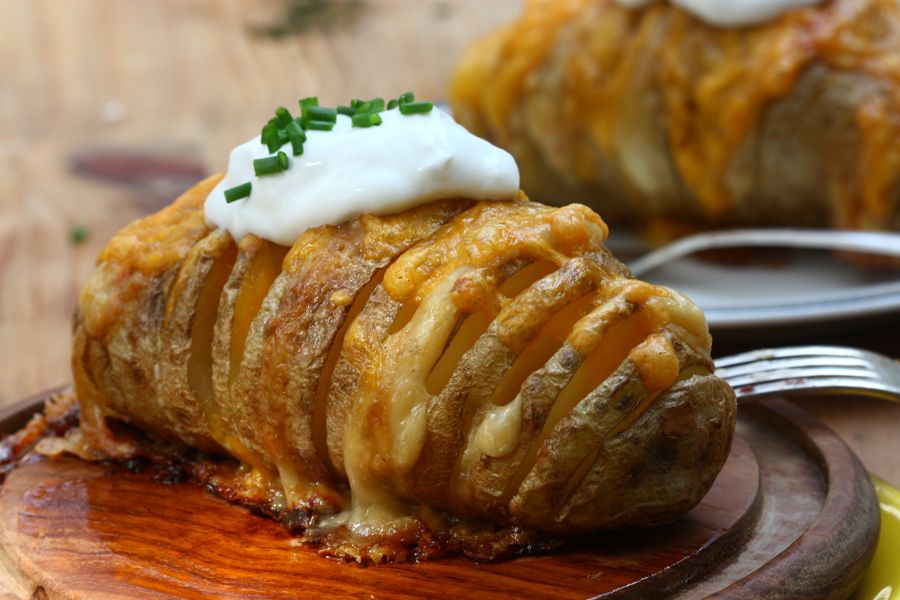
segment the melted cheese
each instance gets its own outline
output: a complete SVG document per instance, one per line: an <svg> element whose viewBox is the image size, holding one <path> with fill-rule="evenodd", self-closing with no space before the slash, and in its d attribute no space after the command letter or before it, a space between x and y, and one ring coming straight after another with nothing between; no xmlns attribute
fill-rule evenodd
<svg viewBox="0 0 900 600"><path fill-rule="evenodd" d="M701 315L691 303L674 292L627 278L621 266L604 258L605 223L595 214L579 204L554 209L521 199L513 202L483 202L453 214L438 206L420 207L405 217L363 218L347 227L309 230L286 255L283 273L299 278L320 276L307 259L322 244L342 244L353 227L367 222L371 254L391 256L413 230L420 240L375 275L352 302L351 319L341 327L320 371L321 387L316 387L309 445L320 455L333 443L324 412L335 364L342 359L359 374L343 433L342 469L351 487L350 509L323 522L323 526L345 526L362 537L409 527L412 512L426 509L415 503L416 470L429 449L429 407L455 375L463 354L484 333L517 358L493 394L470 395L466 401L479 418L441 426L459 427L459 437L466 442L454 459L452 480L434 483L447 488L447 509L452 497L466 499L460 483L484 460L515 460L511 484L501 493L507 501L530 470L542 442L581 400L627 357L634 363L646 389L660 391L678 375L678 361L673 349L655 336L666 327L678 327L683 339L708 352L709 335ZM245 447L209 412L218 439L248 466L244 484L283 506L297 506L311 494L328 495L335 482L323 471L291 457L290 439L280 434L264 441L260 457L244 454ZM579 353L583 365L558 397L537 437L522 441L528 414L521 392L524 381L563 348ZM278 271L283 251L271 245L253 261L258 273L244 280L236 302L254 312ZM370 325L360 327L370 293L391 304L395 324L379 323L379 340ZM207 346L214 298L205 298L194 344ZM346 306L339 280L320 287L324 297ZM209 356L198 351L194 374L206 381ZM90 404L89 374L81 370L78 380ZM235 345L248 335L244 323L231 331ZM221 287L221 273L209 280L209 292ZM480 374L469 372L463 385L472 385ZM102 414L85 411L100 422ZM232 366L239 356L225 357ZM231 263L220 264L223 274Z"/></svg>
<svg viewBox="0 0 900 600"><path fill-rule="evenodd" d="M561 180L603 186L611 170L621 170L627 186L646 202L646 214L653 216L683 184L712 220L728 212L741 198L725 183L735 156L756 130L768 106L790 96L802 74L818 63L839 72L859 74L869 79L875 91L864 101L847 109L855 112L860 149L857 176L848 181L831 181L821 194L835 196L837 226L893 228L889 213L895 210L900 181L900 63L896 59L900 41L900 13L894 0L836 0L789 11L777 19L743 31L707 27L674 5L656 2L637 12L609 0L582 0L565 2L529 1L521 19L469 49L453 81L451 98L460 118L479 133L517 150L528 145L525 135L535 138L545 160ZM649 160L643 136L626 128L646 126L657 112L664 128L666 149L660 163ZM560 86L549 86L560 95L540 104L533 98L523 101L529 82L560 77ZM553 112L535 119L539 107ZM528 116L515 108L528 105ZM554 129L534 124L541 119Z"/></svg>

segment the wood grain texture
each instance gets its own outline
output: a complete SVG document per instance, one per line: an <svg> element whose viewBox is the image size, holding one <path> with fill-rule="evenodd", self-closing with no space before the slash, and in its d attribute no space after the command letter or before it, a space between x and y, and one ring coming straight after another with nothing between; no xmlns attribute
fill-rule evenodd
<svg viewBox="0 0 900 600"><path fill-rule="evenodd" d="M682 590L679 597L694 598L718 592L728 598L783 597L799 598L842 597L860 574L877 538L877 504L861 465L837 437L808 414L784 402L770 402L743 413L731 458L711 491L698 507L674 524L639 533L627 532L597 536L556 554L481 565L458 559L415 565L396 565L365 568L317 556L315 550L291 539L279 525L210 496L192 484L164 485L146 475L69 459L50 461L35 457L12 473L0 491L0 573L0 579L15 596L28 597L38 587L48 598L212 598L221 596L255 598L331 595L357 597L446 597L647 598Z"/></svg>
<svg viewBox="0 0 900 600"><path fill-rule="evenodd" d="M760 568L753 577L740 580L713 596L718 599L773 597L789 598L810 597L846 597L857 587L862 572L873 556L880 518L872 484L861 464L841 440L812 416L793 405L784 402L759 404L751 403L743 407L744 412L782 435L804 450L821 471L827 485L827 492L820 512L806 530L784 551Z"/></svg>
<svg viewBox="0 0 900 600"><path fill-rule="evenodd" d="M125 223L166 203L199 178L193 175L224 169L228 149L249 136L278 103L289 104L307 93L316 93L327 103L353 96L390 95L412 88L423 97L444 98L449 74L466 44L517 15L522 0L368 0L369 10L348 29L322 33L314 31L275 40L254 36L252 27L276 20L283 0L81 0L72 3L49 0L0 0L0 349L0 407L69 379L70 319L79 288L88 276L99 248ZM900 454L896 450L896 432L900 422L900 405L865 405L861 408L812 409L844 437L870 470L900 485ZM823 333L789 342L851 343L900 357L897 320L853 332ZM71 244L69 234L75 225L87 225L90 237L80 245ZM719 353L747 348L733 344Z"/></svg>
<svg viewBox="0 0 900 600"><path fill-rule="evenodd" d="M423 98L442 98L450 72L466 44L519 13L520 0L455 0L369 0L350 27L326 32L313 30L276 39L255 35L256 26L276 22L286 6L285 0L80 0L72 3L49 0L0 0L0 344L5 358L0 363L0 406L69 379L71 317L77 294L103 244L125 223L165 205L204 174L224 170L229 149L253 135L279 104L294 106L299 98L314 94L330 105L356 97L395 96L411 88ZM69 241L71 228L81 224L88 226L89 238L78 246Z"/></svg>
<svg viewBox="0 0 900 600"><path fill-rule="evenodd" d="M314 595L376 595L390 589L389 597L436 597L454 588L460 593L488 596L531 594L546 598L588 597L636 584L646 593L664 590L713 566L709 559L733 553L756 522L758 471L748 446L738 442L719 483L702 505L678 523L641 534L609 534L556 554L480 566L461 558L416 565L396 565L365 568L317 556L315 549L297 544L278 524L221 501L192 484L163 485L146 475L70 459L56 461L34 460L13 472L0 493L0 535L13 562L30 581L41 582L51 596L70 598L123 598L287 596L302 576L305 590Z"/></svg>

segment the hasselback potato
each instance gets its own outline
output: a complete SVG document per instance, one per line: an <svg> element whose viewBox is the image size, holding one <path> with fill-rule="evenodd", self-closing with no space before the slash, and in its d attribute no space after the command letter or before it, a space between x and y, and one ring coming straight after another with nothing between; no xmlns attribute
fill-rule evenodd
<svg viewBox="0 0 900 600"><path fill-rule="evenodd" d="M736 415L733 391L713 374L707 325L697 306L674 291L635 280L605 249L606 224L584 205L551 208L520 197L513 201L438 200L391 216L362 215L343 224L308 229L290 249L249 235L237 242L204 222L203 203L217 176L198 184L165 210L127 226L108 243L82 293L75 319L73 368L82 414L83 454L124 459L148 450L187 457L230 456L240 463L225 495L265 506L267 513L300 515L301 527L325 538L337 531L374 541L410 527L435 531L461 521L560 534L583 533L606 527L651 525L683 514L703 497L728 455Z"/></svg>
<svg viewBox="0 0 900 600"><path fill-rule="evenodd" d="M611 222L627 221L639 228L659 226L670 229L731 225L780 225L900 230L900 6L895 0L823 0L750 27L715 27L668 2L644 3L642 8L626 8L614 0L531 0L519 20L470 47L457 69L450 93L455 118L473 132L511 151L522 170L524 190L539 201L572 200L588 203Z"/></svg>

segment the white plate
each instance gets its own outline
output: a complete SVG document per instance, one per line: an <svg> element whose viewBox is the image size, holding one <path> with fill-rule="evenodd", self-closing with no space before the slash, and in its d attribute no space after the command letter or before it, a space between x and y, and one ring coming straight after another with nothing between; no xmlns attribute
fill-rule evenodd
<svg viewBox="0 0 900 600"><path fill-rule="evenodd" d="M650 282L674 288L687 295L703 309L712 330L733 330L825 324L845 324L854 319L865 319L879 315L900 315L900 269L865 269L834 258L829 252L793 250L783 252L784 260L773 263L768 249L765 261L743 265L724 265L693 258L681 259L652 271L642 278ZM626 234L610 240L610 246L617 255L627 257L642 250L634 239Z"/></svg>

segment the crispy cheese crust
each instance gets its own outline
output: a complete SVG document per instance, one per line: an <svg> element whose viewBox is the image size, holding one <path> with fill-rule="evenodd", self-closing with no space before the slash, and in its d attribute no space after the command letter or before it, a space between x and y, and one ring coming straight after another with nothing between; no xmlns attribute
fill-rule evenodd
<svg viewBox="0 0 900 600"><path fill-rule="evenodd" d="M434 556L434 538L453 541L457 550L482 547L486 530L520 547L535 548L536 534L578 534L609 527L649 525L676 517L700 501L726 459L736 416L732 389L713 376L707 325L697 307L674 291L637 281L605 250L606 224L581 204L555 209L520 198L504 202L439 201L389 216L365 215L341 225L309 229L288 249L248 235L236 244L225 231L203 226L201 201L216 179L203 182L160 213L130 225L109 243L82 294L75 322L73 363L82 416L83 455L123 459L149 452L203 462L216 455L235 458L230 474L204 478L225 496L265 508L338 554L362 560L401 560L428 535ZM402 540L385 552L385 539Z"/></svg>

